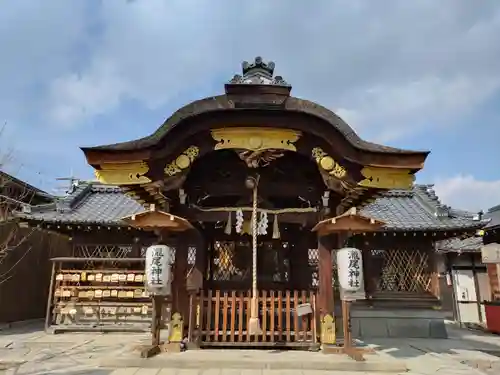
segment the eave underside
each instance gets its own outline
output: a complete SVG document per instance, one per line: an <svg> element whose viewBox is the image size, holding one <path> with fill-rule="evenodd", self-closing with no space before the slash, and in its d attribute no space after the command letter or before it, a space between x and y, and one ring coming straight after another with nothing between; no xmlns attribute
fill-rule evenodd
<svg viewBox="0 0 500 375"><path fill-rule="evenodd" d="M107 225L100 223L88 223L47 222L38 220L22 220L31 227L46 230L67 236L75 242L94 244L104 243L129 244L144 240L150 241L156 238L153 232L137 229L125 223L114 225ZM437 228L428 228L424 230L417 228L399 228L383 227L382 229L374 232L359 233L355 235L356 241L362 241L375 244L372 240L383 241L379 244L385 244L394 241L401 243L414 243L411 241L425 241L436 242L451 239L457 242L463 241L470 242L472 237L476 241L480 241L480 237L475 237L478 228L449 228L445 230ZM305 226L311 228L318 220L318 215L307 213L300 214L286 214L280 217L280 222L287 228L291 230ZM228 218L228 212L206 212L192 211L193 217L211 228L216 224L227 222ZM183 234L171 234L175 237ZM458 251L453 248L446 251ZM235 217L233 212L232 217L234 223ZM221 234L224 227L220 227ZM204 224L199 228L203 230ZM444 249L435 249L441 251Z"/></svg>

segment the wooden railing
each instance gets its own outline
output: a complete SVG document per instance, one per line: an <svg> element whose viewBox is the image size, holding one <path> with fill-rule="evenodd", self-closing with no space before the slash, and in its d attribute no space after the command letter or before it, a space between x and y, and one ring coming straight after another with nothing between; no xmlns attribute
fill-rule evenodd
<svg viewBox="0 0 500 375"><path fill-rule="evenodd" d="M247 330L251 305L251 292L222 292L218 290L209 290L200 293L198 297L191 299L191 311L197 311L196 316L191 324L190 330L194 340L199 342L203 346L222 346L226 345L257 346L311 346L317 344L316 296L314 292L306 291L260 291L258 296L259 310L259 317L262 333L258 335L249 334ZM311 304L312 313L300 317L296 312L297 307L302 304Z"/></svg>

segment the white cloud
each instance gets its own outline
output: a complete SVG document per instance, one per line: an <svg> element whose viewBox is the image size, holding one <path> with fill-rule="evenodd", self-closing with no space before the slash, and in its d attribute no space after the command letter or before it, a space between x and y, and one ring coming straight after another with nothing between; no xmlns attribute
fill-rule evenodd
<svg viewBox="0 0 500 375"><path fill-rule="evenodd" d="M2 9L0 13L0 49L1 53L0 64L0 121L16 122L20 119L33 116L40 121L38 102L46 95L45 91L48 82L78 65L77 48L84 47L88 36L85 21L85 3L74 1L69 2L63 1L36 1L18 0L2 4Z"/></svg>
<svg viewBox="0 0 500 375"><path fill-rule="evenodd" d="M493 94L500 88L500 73L498 76L486 77L479 72L475 77L460 76L447 79L436 77L428 77L421 80L393 86L382 85L370 88L363 92L359 91L356 99L351 100L352 108L340 108L336 112L353 126L358 128L365 129L372 125L376 124L376 138L371 140L383 143L397 139L404 134L407 135L415 125L421 129L430 128L438 124L445 124L450 120L468 113Z"/></svg>
<svg viewBox="0 0 500 375"><path fill-rule="evenodd" d="M376 136L380 140L390 140L434 126L444 126L456 117L472 110L500 89L500 44L493 42L494 35L500 35L500 2L485 0L479 5L460 0L404 2L384 2L385 6L368 1L351 1L347 7L345 1L329 0L291 7L287 1L254 1L242 4L236 2L160 1L132 1L125 6L117 2L103 2L99 14L104 33L92 43L89 63L76 75L70 69L52 81L48 104L51 120L67 125L116 109L124 98L131 98L150 108L161 106L185 91L194 91L216 77L229 77L238 71L240 61L259 55L277 62L277 71L293 84L295 95L309 98L338 111L368 138Z"/></svg>
<svg viewBox="0 0 500 375"><path fill-rule="evenodd" d="M126 94L126 82L118 77L113 63L101 60L92 67L91 73L83 77L74 73L67 74L64 78L60 77L56 79L52 82L50 93L58 98L54 106L50 108L50 118L61 125L69 127L79 123L82 118L103 114L117 106L119 104L121 96Z"/></svg>
<svg viewBox="0 0 500 375"><path fill-rule="evenodd" d="M437 194L442 202L455 208L464 209L473 211L486 210L500 203L500 180L488 181L476 180L472 175L458 175L454 177L446 179L437 180L434 187Z"/></svg>

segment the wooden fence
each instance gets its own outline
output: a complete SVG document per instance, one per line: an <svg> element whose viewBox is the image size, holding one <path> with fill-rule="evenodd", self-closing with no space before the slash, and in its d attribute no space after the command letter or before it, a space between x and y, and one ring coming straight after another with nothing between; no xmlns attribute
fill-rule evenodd
<svg viewBox="0 0 500 375"><path fill-rule="evenodd" d="M259 317L262 333L257 335L249 334L247 330L251 307L251 292L208 290L190 299L190 311L195 312L192 316L189 330L194 340L199 342L201 346L298 346L298 347L318 345L317 332L316 295L310 291L260 291L258 296L259 310ZM296 313L297 307L302 304L310 304L312 310L311 314L300 316Z"/></svg>
<svg viewBox="0 0 500 375"><path fill-rule="evenodd" d="M17 242L13 241L13 248L0 262L0 299L1 303L0 314L0 324L26 320L43 318L45 315L47 298L50 282L51 256L66 255L72 250L66 237L51 233L30 228L20 228L16 233L21 240ZM9 234L9 225L0 226L0 245Z"/></svg>

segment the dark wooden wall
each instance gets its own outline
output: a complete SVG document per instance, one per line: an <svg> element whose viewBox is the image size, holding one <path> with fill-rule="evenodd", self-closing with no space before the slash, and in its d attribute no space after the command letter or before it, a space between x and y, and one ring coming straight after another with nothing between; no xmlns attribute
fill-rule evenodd
<svg viewBox="0 0 500 375"><path fill-rule="evenodd" d="M27 238L21 244L7 254L0 264L0 323L7 323L25 320L43 318L45 314L51 270L50 258L58 256L69 256L71 248L66 237L48 232L36 230L32 228L20 228L18 234L18 239ZM0 243L13 228L8 225L3 225L0 231Z"/></svg>

